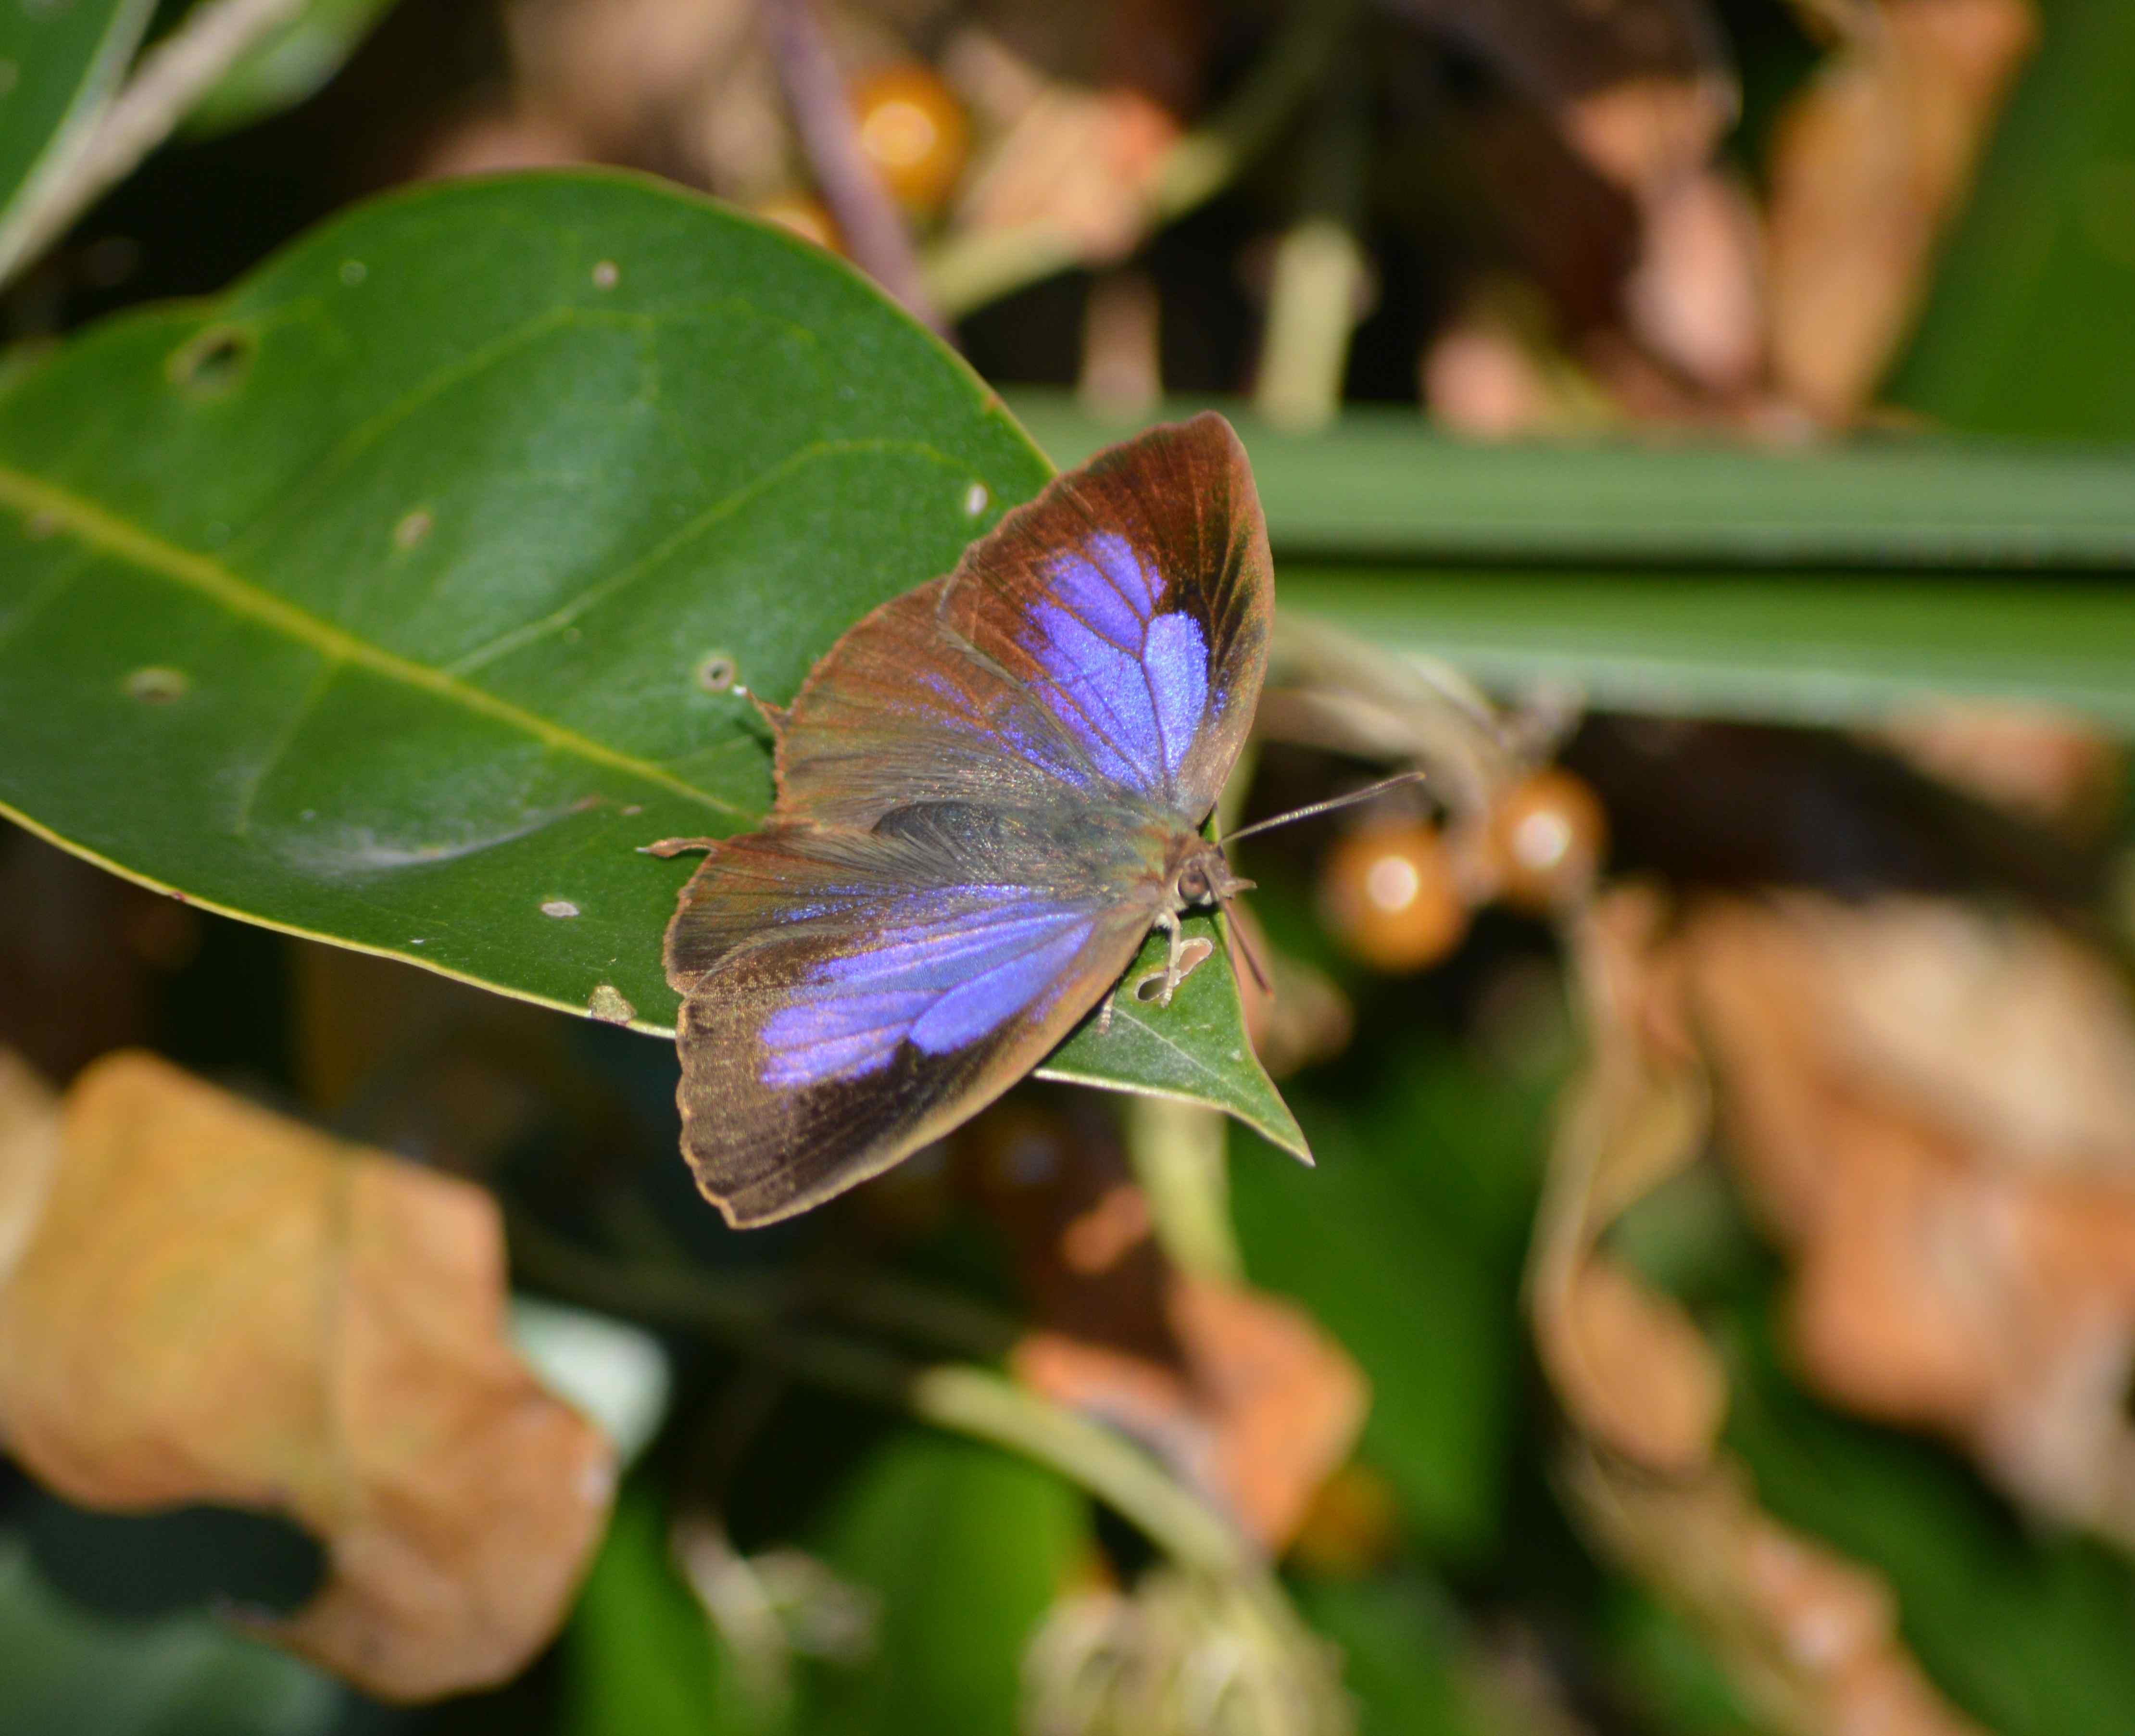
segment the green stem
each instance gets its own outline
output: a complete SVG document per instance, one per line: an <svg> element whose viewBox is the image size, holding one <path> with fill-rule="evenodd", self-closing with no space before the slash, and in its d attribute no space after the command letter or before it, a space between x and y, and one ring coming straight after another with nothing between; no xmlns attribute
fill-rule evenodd
<svg viewBox="0 0 2135 1736"><path fill-rule="evenodd" d="M1243 1263L1230 1218L1226 1116L1214 1108L1167 1098L1135 1096L1128 1098L1124 1113L1126 1143L1136 1178L1147 1197L1159 1241L1174 1265L1197 1276L1236 1283L1243 1277Z"/></svg>

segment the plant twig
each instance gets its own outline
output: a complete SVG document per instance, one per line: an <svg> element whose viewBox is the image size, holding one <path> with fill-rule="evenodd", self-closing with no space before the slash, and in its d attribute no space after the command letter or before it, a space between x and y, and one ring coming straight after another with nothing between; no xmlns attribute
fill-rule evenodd
<svg viewBox="0 0 2135 1736"><path fill-rule="evenodd" d="M1218 1110L1167 1098L1134 1096L1125 1105L1126 1142L1136 1179L1148 1200L1159 1243L1174 1265L1198 1277L1235 1283L1243 1278L1243 1262L1231 1220L1225 1117Z"/></svg>
<svg viewBox="0 0 2135 1736"><path fill-rule="evenodd" d="M651 1324L702 1332L799 1380L904 1412L937 1427L1015 1451L1058 1472L1127 1518L1184 1567L1235 1583L1273 1621L1295 1622L1265 1561L1251 1542L1146 1452L1113 1432L1019 1387L996 1372L970 1364L918 1364L840 1335L782 1327L783 1283L712 1273L700 1268L610 1261L585 1252L516 1215L509 1224L514 1267L567 1300Z"/></svg>
<svg viewBox="0 0 2135 1736"><path fill-rule="evenodd" d="M1277 245L1269 288L1266 321L1253 397L1256 410L1276 426L1305 429L1325 426L1337 415L1359 301L1370 269L1357 234L1367 162L1365 82L1354 41L1345 40L1330 66L1305 143L1304 208Z"/></svg>
<svg viewBox="0 0 2135 1736"><path fill-rule="evenodd" d="M207 0L173 33L144 57L131 80L104 110L80 148L37 192L0 244L0 282L43 252L106 192L120 182L173 131L198 101L240 58L272 31L298 14L305 0Z"/></svg>
<svg viewBox="0 0 2135 1736"><path fill-rule="evenodd" d="M854 261L917 318L938 332L946 333L946 323L929 293L908 230L886 188L863 154L849 99L811 0L763 0L762 12L771 52L795 125L820 190Z"/></svg>

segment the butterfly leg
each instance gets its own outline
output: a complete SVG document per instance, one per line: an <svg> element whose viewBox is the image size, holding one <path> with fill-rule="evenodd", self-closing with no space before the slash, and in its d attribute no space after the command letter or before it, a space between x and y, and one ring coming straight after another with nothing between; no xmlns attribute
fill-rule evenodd
<svg viewBox="0 0 2135 1736"><path fill-rule="evenodd" d="M1108 1035L1113 1018L1116 990L1116 987L1114 991L1106 996L1100 1010L1097 1024L1097 1034L1101 1036Z"/></svg>
<svg viewBox="0 0 2135 1736"><path fill-rule="evenodd" d="M722 841L709 838L671 837L638 848L638 852L665 859L690 851L710 851Z"/></svg>
<svg viewBox="0 0 2135 1736"><path fill-rule="evenodd" d="M1165 931L1168 942L1168 954L1158 1005L1168 1007L1179 985L1186 972L1180 968L1184 946L1179 915L1177 911L1166 911L1158 917L1155 925Z"/></svg>

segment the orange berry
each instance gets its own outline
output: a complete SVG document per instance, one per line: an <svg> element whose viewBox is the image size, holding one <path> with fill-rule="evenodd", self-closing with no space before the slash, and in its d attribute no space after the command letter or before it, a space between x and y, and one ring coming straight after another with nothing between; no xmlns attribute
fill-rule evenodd
<svg viewBox="0 0 2135 1736"><path fill-rule="evenodd" d="M826 250L843 253L842 240L832 216L819 201L801 195L781 195L754 206L754 216L781 226Z"/></svg>
<svg viewBox="0 0 2135 1736"><path fill-rule="evenodd" d="M1323 867L1319 890L1324 917L1338 940L1361 962L1389 974L1421 970L1453 951L1466 929L1468 914L1446 848L1435 828L1416 821L1363 827L1345 836L1330 852Z"/></svg>
<svg viewBox="0 0 2135 1736"><path fill-rule="evenodd" d="M922 61L893 63L867 74L852 88L851 97L861 148L898 202L914 215L931 216L945 203L962 174L969 150L969 129L962 108L939 76Z"/></svg>
<svg viewBox="0 0 2135 1736"><path fill-rule="evenodd" d="M1599 798L1586 781L1566 771L1550 767L1528 774L1499 797L1491 810L1486 831L1491 862L1498 877L1499 895L1508 904L1537 914L1547 914L1591 886L1606 848L1606 818Z"/></svg>

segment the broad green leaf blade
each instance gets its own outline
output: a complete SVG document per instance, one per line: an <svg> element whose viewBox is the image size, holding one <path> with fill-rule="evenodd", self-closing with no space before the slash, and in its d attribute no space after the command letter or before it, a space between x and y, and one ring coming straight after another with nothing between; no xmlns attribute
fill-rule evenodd
<svg viewBox="0 0 2135 1736"><path fill-rule="evenodd" d="M759 820L772 797L766 728L743 690L781 704L840 633L885 599L951 568L966 541L1043 483L1049 468L986 388L933 339L832 256L680 191L634 177L591 172L429 186L359 210L307 237L215 303L130 314L63 346L0 393L0 808L82 855L232 915L410 961L515 995L665 1034L676 1010L660 966L660 938L691 863L635 853L662 836L732 835ZM1150 1013L1232 1097L1253 1097L1257 1074L1172 1013ZM1174 1069L1144 1082L1120 1051L1115 1088L1181 1089Z"/></svg>
<svg viewBox="0 0 2135 1736"><path fill-rule="evenodd" d="M154 0L73 0L56 6L17 0L0 8L0 280L17 266L27 210L84 143L106 99L123 75L154 8Z"/></svg>
<svg viewBox="0 0 2135 1736"><path fill-rule="evenodd" d="M933 1736L943 1732L1006 1732L1018 1729L1021 1658L1032 1632L1090 1547L1087 1499L1048 1470L990 1447L914 1429L893 1433L865 1462L835 1503L822 1530L821 1552L840 1574L878 1595L879 1614L874 1656L854 1671L819 1672L816 1712L806 1728L856 1736Z"/></svg>
<svg viewBox="0 0 2135 1736"><path fill-rule="evenodd" d="M1041 1078L1198 1102L1222 1109L1280 1148L1307 1162L1313 1161L1304 1135L1257 1059L1248 1039L1234 979L1226 963L1225 937L1215 916L1197 913L1184 919L1181 932L1189 939L1206 939L1218 950L1180 985L1169 1008L1141 1001L1135 989L1165 966L1169 943L1154 932L1114 995L1106 1030L1102 1011L1092 1014L1038 1071Z"/></svg>
<svg viewBox="0 0 2135 1736"><path fill-rule="evenodd" d="M1224 405L1247 446L1277 555L1589 565L1628 562L1721 566L1863 566L2106 569L2135 562L2135 448L1976 443L1943 439L1882 437L1783 451L1679 440L1626 439L1482 444L1435 434L1420 415L1382 409L1351 409L1334 428L1306 435L1271 429L1236 406ZM1133 430L1087 417L1058 394L1014 393L1009 403L1038 442L1064 468ZM1201 406L1166 405L1166 419Z"/></svg>
<svg viewBox="0 0 2135 1736"><path fill-rule="evenodd" d="M1447 659L1478 679L1513 688L1538 680L1571 683L1596 706L1637 711L1822 723L1876 720L1904 703L1955 695L2066 707L2122 730L2135 728L2135 589L2103 577L1943 577L1877 572L1803 574L1330 568L1279 562L1276 589L1282 618L1309 618L1348 630L1387 650Z"/></svg>
<svg viewBox="0 0 2135 1736"><path fill-rule="evenodd" d="M395 0L307 0L295 16L238 60L209 90L187 118L186 130L196 135L215 134L247 124L303 102L330 80L394 4Z"/></svg>
<svg viewBox="0 0 2135 1736"><path fill-rule="evenodd" d="M668 1515L653 1489L636 1481L626 1485L614 1507L608 1533L560 1641L560 1709L554 1728L564 1736L762 1736L773 1724L752 1698L735 1659L677 1569L670 1542Z"/></svg>
<svg viewBox="0 0 2135 1736"><path fill-rule="evenodd" d="M204 1611L120 1623L94 1616L41 1581L19 1532L0 1530L0 1681L6 1684L0 1724L11 1731L95 1733L95 1736L322 1736L342 1724L347 1703L333 1681L294 1658L238 1633Z"/></svg>

